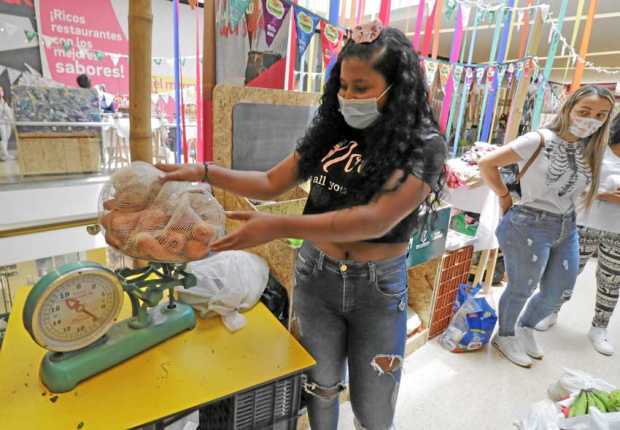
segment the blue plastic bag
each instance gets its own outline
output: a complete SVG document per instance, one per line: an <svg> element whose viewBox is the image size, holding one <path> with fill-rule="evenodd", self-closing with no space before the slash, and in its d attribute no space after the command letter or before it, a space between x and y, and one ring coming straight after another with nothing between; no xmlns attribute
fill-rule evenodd
<svg viewBox="0 0 620 430"><path fill-rule="evenodd" d="M440 338L440 342L443 347L453 352L463 352L474 351L480 349L489 342L494 330L497 319L497 314L484 297L476 297L482 286L472 287L466 284L460 284L457 299L454 306L455 310L454 314L447 329Z"/></svg>

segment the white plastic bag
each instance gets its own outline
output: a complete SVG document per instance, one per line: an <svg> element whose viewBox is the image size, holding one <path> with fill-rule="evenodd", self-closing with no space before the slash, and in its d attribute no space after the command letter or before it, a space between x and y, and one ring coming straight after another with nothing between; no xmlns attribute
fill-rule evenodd
<svg viewBox="0 0 620 430"><path fill-rule="evenodd" d="M589 407L588 415L570 418L564 418L559 421L559 425L562 430L620 430L620 413L604 413L600 411L595 407Z"/></svg>
<svg viewBox="0 0 620 430"><path fill-rule="evenodd" d="M558 381L550 386L548 390L548 394L551 400L557 401L584 390L588 390L595 389L609 392L613 391L617 388L604 380L593 376L582 371L564 368L563 371L564 372Z"/></svg>
<svg viewBox="0 0 620 430"><path fill-rule="evenodd" d="M549 400L545 400L532 405L528 414L525 418L518 421L515 425L519 430L560 430L558 423L561 416L561 413L553 402Z"/></svg>
<svg viewBox="0 0 620 430"><path fill-rule="evenodd" d="M257 303L267 285L269 278L269 269L267 263L261 258L251 253L240 251L228 251L212 255L204 260L189 264L189 269L197 278L198 282L196 287L185 289L181 287L176 290L179 300L192 306L204 318L216 314L221 316L224 324L231 331L240 330L246 323L246 319L240 312L250 309Z"/></svg>
<svg viewBox="0 0 620 430"><path fill-rule="evenodd" d="M484 203L480 213L479 225L476 234L475 252L491 249L497 249L499 245L496 237L495 232L502 216L498 196L490 190L484 201Z"/></svg>

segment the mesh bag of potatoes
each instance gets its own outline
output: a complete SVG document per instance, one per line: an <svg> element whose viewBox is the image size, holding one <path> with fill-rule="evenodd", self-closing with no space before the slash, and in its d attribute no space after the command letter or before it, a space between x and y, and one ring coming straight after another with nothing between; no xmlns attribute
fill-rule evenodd
<svg viewBox="0 0 620 430"><path fill-rule="evenodd" d="M203 184L196 185L185 182L167 182L163 184L158 180L162 172L150 164L135 161L130 166L117 170L102 190L99 201L99 222L105 233L106 242L114 248L129 256L140 259L159 262L182 263L203 259L209 252L211 244L224 234L225 215L223 208L212 195L208 186Z"/></svg>

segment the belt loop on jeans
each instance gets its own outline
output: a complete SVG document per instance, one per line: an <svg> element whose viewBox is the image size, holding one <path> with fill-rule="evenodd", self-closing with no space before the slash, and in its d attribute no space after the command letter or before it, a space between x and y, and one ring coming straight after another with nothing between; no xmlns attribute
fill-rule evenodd
<svg viewBox="0 0 620 430"><path fill-rule="evenodd" d="M377 275L376 274L376 264L372 261L368 263L369 273L369 279L371 283L372 283L376 282Z"/></svg>
<svg viewBox="0 0 620 430"><path fill-rule="evenodd" d="M317 270L322 272L323 268L325 256L325 254L323 251L319 251L319 253L317 261Z"/></svg>

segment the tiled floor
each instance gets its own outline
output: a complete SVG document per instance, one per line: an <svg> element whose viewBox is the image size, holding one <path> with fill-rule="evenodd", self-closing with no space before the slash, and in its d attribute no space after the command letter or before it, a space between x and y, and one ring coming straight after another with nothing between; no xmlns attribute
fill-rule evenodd
<svg viewBox="0 0 620 430"><path fill-rule="evenodd" d="M455 354L445 351L434 339L406 360L397 409L396 423L398 430L509 430L516 419L527 412L531 404L545 399L547 387L558 379L564 367L582 370L603 378L620 387L620 353L613 357L605 357L595 352L586 336L593 313L595 294L595 276L596 262L589 264L583 274L579 277L574 297L562 310L557 326L538 336L546 352L544 360L537 362L532 369L522 369L508 362L493 347L487 347L483 351L466 354ZM346 402L341 411L340 430L353 430L353 416L350 405ZM619 311L612 320L610 327L610 339L620 351L620 315ZM494 289L494 296L498 300L502 289Z"/></svg>

